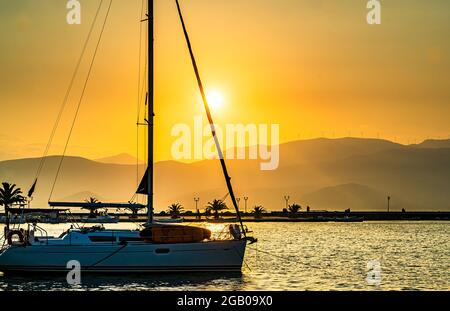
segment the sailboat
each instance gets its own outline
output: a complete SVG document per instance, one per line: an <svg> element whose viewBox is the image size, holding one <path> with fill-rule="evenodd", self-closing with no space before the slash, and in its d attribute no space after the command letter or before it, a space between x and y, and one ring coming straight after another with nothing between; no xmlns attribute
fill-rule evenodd
<svg viewBox="0 0 450 311"><path fill-rule="evenodd" d="M75 260L79 262L82 272L110 273L115 272L185 272L208 271L241 271L247 243L255 243L256 239L248 236L241 219L220 146L215 135L214 127L196 65L178 1L176 1L178 10L208 117L219 154L221 164L232 201L237 213L240 224L229 224L228 237L221 239L211 238L211 231L200 227L159 223L153 219L153 103L153 47L148 49L149 68L148 81L148 115L146 120L148 124L148 166L137 192L147 194L147 220L142 230L114 229L106 229L102 226L82 227L72 226L57 237L48 236L47 232L35 223L29 224L26 230L11 230L8 224L4 230L9 244L0 250L0 271L4 273L49 272L67 272L68 262ZM148 0L148 14L149 46L153 41L153 0ZM62 202L49 202L52 207L65 207L69 204ZM13 239L16 235L19 239Z"/></svg>

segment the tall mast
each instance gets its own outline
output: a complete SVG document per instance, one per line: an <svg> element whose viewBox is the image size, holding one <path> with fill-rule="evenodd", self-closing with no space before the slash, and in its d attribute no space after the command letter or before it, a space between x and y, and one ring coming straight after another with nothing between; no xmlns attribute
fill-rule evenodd
<svg viewBox="0 0 450 311"><path fill-rule="evenodd" d="M146 223L151 224L153 220L153 166L154 156L153 152L154 138L154 92L153 88L154 82L154 53L153 48L154 26L153 0L148 0L148 13L147 11L148 19L148 88L148 114L147 118L148 122L148 161L147 174L148 178L147 183L148 183L147 204L147 211L148 215Z"/></svg>

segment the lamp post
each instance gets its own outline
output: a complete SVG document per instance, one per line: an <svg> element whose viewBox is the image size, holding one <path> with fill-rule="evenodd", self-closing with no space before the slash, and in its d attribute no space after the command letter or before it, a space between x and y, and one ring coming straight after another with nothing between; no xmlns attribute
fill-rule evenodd
<svg viewBox="0 0 450 311"><path fill-rule="evenodd" d="M285 202L285 206L286 210L288 209L290 196L289 195L285 195L284 198Z"/></svg>
<svg viewBox="0 0 450 311"><path fill-rule="evenodd" d="M240 197L236 198L236 199L238 207L238 209L239 211L240 203L241 198Z"/></svg>
<svg viewBox="0 0 450 311"><path fill-rule="evenodd" d="M245 203L245 215L247 212L247 205L248 197L246 196L244 197Z"/></svg>
<svg viewBox="0 0 450 311"><path fill-rule="evenodd" d="M390 209L390 201L391 197L389 196L387 196L387 210L389 213Z"/></svg>
<svg viewBox="0 0 450 311"><path fill-rule="evenodd" d="M197 213L197 219L201 219L200 213L198 207L199 197L194 197L196 211Z"/></svg>

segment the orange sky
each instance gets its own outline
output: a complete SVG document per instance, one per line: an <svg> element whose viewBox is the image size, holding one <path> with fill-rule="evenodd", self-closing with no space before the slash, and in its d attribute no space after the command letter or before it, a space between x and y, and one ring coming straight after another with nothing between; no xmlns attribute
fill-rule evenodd
<svg viewBox="0 0 450 311"><path fill-rule="evenodd" d="M218 123L280 123L281 141L319 137L361 136L386 138L404 143L415 143L427 138L448 138L450 134L450 41L450 2L409 0L384 1L382 5L382 25L370 27L366 22L365 1L271 0L181 0L185 18L206 88L220 91L224 98L224 105L213 113ZM82 25L67 25L65 1L45 0L11 1L0 2L0 160L41 155L55 119L89 26L99 2L82 0ZM124 152L136 154L136 114L140 0L114 0L110 17L67 154L96 158ZM174 1L156 0L156 31L155 38L156 160L171 159L170 148L175 138L170 136L170 129L177 123L192 124L194 115L203 115L203 110L178 18ZM56 155L61 152L82 84L79 77L51 152ZM87 68L87 58L80 73L83 78ZM89 56L94 48L90 45Z"/></svg>

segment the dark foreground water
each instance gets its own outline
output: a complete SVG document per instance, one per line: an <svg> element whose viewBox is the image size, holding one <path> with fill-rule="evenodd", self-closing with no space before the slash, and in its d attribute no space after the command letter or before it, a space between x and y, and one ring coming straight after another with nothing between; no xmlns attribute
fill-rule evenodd
<svg viewBox="0 0 450 311"><path fill-rule="evenodd" d="M248 247L242 274L171 274L102 276L98 275L82 275L82 285L75 287L69 286L64 277L45 276L17 277L5 277L0 275L0 290L244 290L450 290L450 222L414 222L403 221L399 222L329 223L253 223L249 224L259 242ZM58 234L69 225L46 225L50 234ZM123 227L134 228L134 224L123 224L106 225L106 227ZM376 278L367 279L368 270L376 271ZM210 225L215 230L219 232L224 225Z"/></svg>

